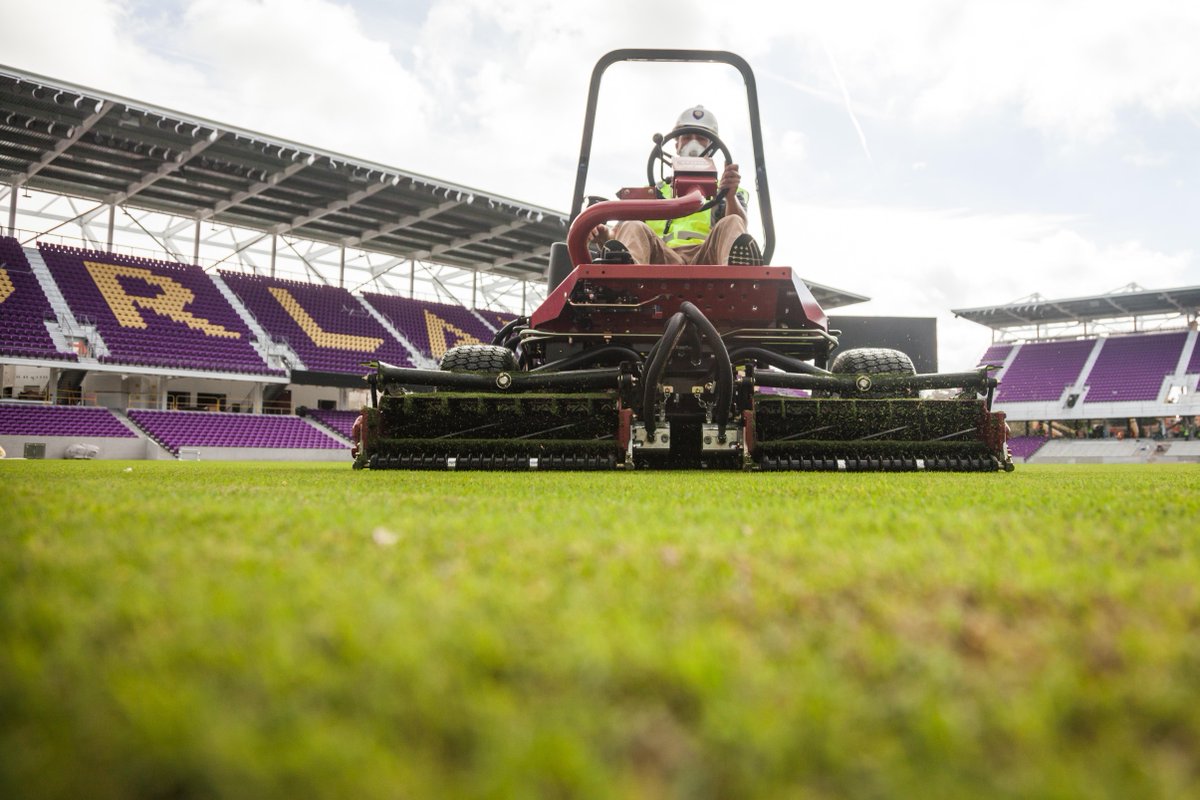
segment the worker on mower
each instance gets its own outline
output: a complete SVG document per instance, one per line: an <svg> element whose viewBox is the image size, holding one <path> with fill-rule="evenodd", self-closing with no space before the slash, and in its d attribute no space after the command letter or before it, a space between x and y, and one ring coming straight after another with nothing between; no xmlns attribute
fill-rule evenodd
<svg viewBox="0 0 1200 800"><path fill-rule="evenodd" d="M727 163L720 178L718 193L724 190L723 196L711 209L673 220L621 221L611 232L607 225L599 225L591 233L588 241L601 247L605 256L621 256L628 253L634 264L719 264L758 266L763 264L761 252L755 240L747 231L748 192L740 187L740 176L737 163ZM718 125L715 115L700 105L682 111L675 125L676 129L686 126L705 129L718 136ZM675 145L677 155L693 157L703 156L712 142L701 134L678 135ZM660 197L673 197L671 183L660 181L655 187Z"/></svg>

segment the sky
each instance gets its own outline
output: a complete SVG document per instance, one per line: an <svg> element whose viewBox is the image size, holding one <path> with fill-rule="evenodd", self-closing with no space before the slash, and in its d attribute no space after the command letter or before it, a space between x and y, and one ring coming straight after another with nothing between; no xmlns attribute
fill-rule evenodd
<svg viewBox="0 0 1200 800"><path fill-rule="evenodd" d="M1148 289L1200 285L1200 4L1184 2L1018 1L786 2L699 3L612 0L602 6L567 0L163 0L0 0L0 64L563 211L570 210L588 84L595 61L611 49L641 47L729 50L743 56L755 70L776 237L774 264L792 266L811 280L874 298L843 313L938 317L941 369L971 367L991 339L990 330L952 317L949 309L1006 303L1036 292L1051 298L1104 293L1134 282ZM587 191L612 196L619 187L642 185L653 133L668 131L682 109L700 103L713 110L743 175L753 175L745 88L736 72L722 65L618 65L604 75Z"/></svg>

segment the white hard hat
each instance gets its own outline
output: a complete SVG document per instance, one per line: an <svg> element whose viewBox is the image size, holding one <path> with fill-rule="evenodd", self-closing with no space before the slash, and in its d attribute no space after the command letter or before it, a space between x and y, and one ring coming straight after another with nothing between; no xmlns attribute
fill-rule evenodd
<svg viewBox="0 0 1200 800"><path fill-rule="evenodd" d="M719 135L717 119L713 113L700 105L686 109L680 114L675 127L692 126L700 127L709 130L715 135Z"/></svg>

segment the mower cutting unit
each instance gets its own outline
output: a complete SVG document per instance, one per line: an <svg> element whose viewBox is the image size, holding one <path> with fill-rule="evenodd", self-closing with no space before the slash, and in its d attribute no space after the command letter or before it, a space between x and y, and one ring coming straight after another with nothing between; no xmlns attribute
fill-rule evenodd
<svg viewBox="0 0 1200 800"><path fill-rule="evenodd" d="M765 233L764 263L770 264L774 235L753 75L745 61L729 52L626 50L607 54L593 72L568 242L553 245L547 280L552 289L540 308L500 329L491 345L461 345L446 352L438 370L408 369L380 363L369 377L373 406L364 410L356 467L449 470L576 470L630 468L722 468L752 470L1012 470L1003 414L989 410L996 381L985 369L960 373L916 375L909 357L898 351L867 347L835 353L839 339L807 286L790 266L676 266L621 263L621 252L596 260L586 247L589 231L605 221L671 219L695 213L717 192L716 168L709 155L729 151L716 136L702 165L675 157L675 198L604 201L583 209L584 190L600 76L618 60L723 62L740 70L747 85L760 212ZM690 131L686 126L656 139L650 163L665 162L663 144ZM940 390L939 399L922 399L920 391Z"/></svg>

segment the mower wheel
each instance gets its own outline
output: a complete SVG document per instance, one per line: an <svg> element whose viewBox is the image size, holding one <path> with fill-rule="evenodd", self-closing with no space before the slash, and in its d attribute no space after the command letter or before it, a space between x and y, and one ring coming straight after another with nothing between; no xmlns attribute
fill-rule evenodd
<svg viewBox="0 0 1200 800"><path fill-rule="evenodd" d="M441 358L440 366L443 371L493 373L515 371L519 369L515 354L509 348L493 345L471 344L456 346L446 351Z"/></svg>
<svg viewBox="0 0 1200 800"><path fill-rule="evenodd" d="M831 371L836 374L897 375L915 375L916 370L909 356L901 351L884 348L857 348L843 352L836 356L831 366ZM905 397L909 395L909 390L894 390L889 392L871 391L867 395L877 397Z"/></svg>

